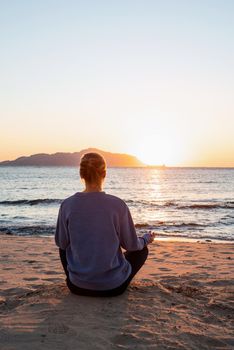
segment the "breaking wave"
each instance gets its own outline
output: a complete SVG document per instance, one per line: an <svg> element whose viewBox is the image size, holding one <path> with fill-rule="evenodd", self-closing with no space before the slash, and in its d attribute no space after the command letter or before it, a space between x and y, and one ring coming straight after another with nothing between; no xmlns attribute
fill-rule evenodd
<svg viewBox="0 0 234 350"><path fill-rule="evenodd" d="M221 202L195 203L178 203L174 201L161 202L157 202L141 201L126 200L126 203L131 206L138 206L140 205L145 206L149 206L156 209L164 208L168 208L171 207L179 210L182 209L182 210L187 209L193 210L196 209L206 210L219 209L233 209L234 207L234 201Z"/></svg>
<svg viewBox="0 0 234 350"><path fill-rule="evenodd" d="M25 199L12 201L4 200L6 201L0 201L0 205L16 206L19 205L31 205L29 206L36 205L42 205L55 204L59 204L63 201L60 199L51 199L48 198L44 199L33 199L29 200Z"/></svg>
<svg viewBox="0 0 234 350"><path fill-rule="evenodd" d="M137 206L149 207L153 209L168 208L172 208L180 210L202 210L225 209L234 209L234 201L218 202L210 202L204 203L200 202L194 203L179 203L175 201L158 202L154 201L140 200L126 200L125 202L131 207L139 207ZM8 200L0 201L0 205L9 206L17 206L17 205L21 206L48 205L54 204L58 205L62 203L62 199L46 198L40 198L38 199L28 199L12 200L14 201Z"/></svg>

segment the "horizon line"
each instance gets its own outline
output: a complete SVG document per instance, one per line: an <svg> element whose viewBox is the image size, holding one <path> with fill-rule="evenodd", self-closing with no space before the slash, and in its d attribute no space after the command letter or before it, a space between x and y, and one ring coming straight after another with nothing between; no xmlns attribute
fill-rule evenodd
<svg viewBox="0 0 234 350"><path fill-rule="evenodd" d="M7 159L3 160L0 160L0 167L7 166L19 167L23 166L44 167L75 167L80 165L24 165L4 164L1 163L13 162L21 158L29 158L36 155L53 155L61 153L68 154L80 153L84 151L92 150L96 150L101 153L109 153L115 155L124 155L133 157L143 165L118 166L108 166L108 168L149 168L147 169L154 168L158 169L181 168L186 168L215 169L233 169L234 165L227 166L219 165L166 165L166 163L160 164L148 164L142 161L137 155L124 152L104 150L96 147L89 147L74 151L57 151L49 153L43 152L31 153L33 154L19 156L11 160Z"/></svg>

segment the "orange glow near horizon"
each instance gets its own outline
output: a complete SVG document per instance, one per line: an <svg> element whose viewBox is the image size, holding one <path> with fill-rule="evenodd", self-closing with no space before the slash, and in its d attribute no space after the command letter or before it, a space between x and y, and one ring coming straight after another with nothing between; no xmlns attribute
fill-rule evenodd
<svg viewBox="0 0 234 350"><path fill-rule="evenodd" d="M78 152L83 149L92 148L96 148L103 151L115 153L124 153L135 156L146 165L152 166L157 165L175 166L214 167L234 167L233 153L231 151L231 147L229 147L223 143L222 145L218 143L213 145L212 150L206 149L204 143L200 140L196 143L196 142L188 144L183 140L181 135L171 135L165 138L165 135L157 136L141 139L141 142L131 142L131 147L121 148L114 144L112 148L110 144L84 144L79 147L75 147L71 145L63 145L56 142L42 145L38 144L31 148L29 144L21 145L16 149L13 144L8 150L0 149L0 161L13 160L22 156L28 156L39 153L45 153L52 154L58 152ZM196 144L200 141L200 145Z"/></svg>

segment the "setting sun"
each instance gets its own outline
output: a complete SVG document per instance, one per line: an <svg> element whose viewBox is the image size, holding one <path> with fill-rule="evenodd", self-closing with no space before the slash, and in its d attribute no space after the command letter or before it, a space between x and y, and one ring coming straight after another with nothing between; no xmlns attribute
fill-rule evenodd
<svg viewBox="0 0 234 350"><path fill-rule="evenodd" d="M175 165L182 161L180 151L178 145L172 142L174 141L172 140L161 140L157 139L153 144L150 142L144 146L144 149L140 152L138 153L139 157L145 164L150 165Z"/></svg>
<svg viewBox="0 0 234 350"><path fill-rule="evenodd" d="M174 166L183 163L186 159L186 148L182 144L178 136L171 134L167 131L166 133L157 134L149 133L147 138L145 137L143 141L140 145L136 145L136 149L135 153L139 159L147 165L161 165Z"/></svg>

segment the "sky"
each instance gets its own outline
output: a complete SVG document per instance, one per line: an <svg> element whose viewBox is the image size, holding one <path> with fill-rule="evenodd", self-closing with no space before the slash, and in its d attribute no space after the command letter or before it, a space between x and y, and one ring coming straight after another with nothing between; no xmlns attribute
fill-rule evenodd
<svg viewBox="0 0 234 350"><path fill-rule="evenodd" d="M14 159L19 156L39 153L72 152L91 147L113 152L133 154L147 164L163 164L174 166L211 166L234 167L234 0L154 0L82 1L76 0L0 1L0 160Z"/></svg>

